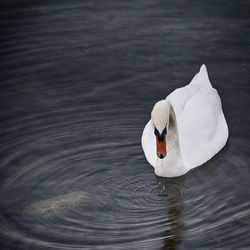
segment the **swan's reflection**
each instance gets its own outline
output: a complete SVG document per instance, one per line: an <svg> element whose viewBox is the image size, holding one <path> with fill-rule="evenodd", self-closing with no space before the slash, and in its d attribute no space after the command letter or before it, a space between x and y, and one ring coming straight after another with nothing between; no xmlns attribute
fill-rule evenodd
<svg viewBox="0 0 250 250"><path fill-rule="evenodd" d="M162 249L170 249L181 242L183 233L184 223L182 216L182 212L184 207L184 203L182 198L182 190L184 182L184 176L174 178L165 178L157 177L157 180L160 186L161 190L161 194L165 196L166 203L168 216L168 221L167 219L169 229L164 231L163 235L164 239L164 245Z"/></svg>

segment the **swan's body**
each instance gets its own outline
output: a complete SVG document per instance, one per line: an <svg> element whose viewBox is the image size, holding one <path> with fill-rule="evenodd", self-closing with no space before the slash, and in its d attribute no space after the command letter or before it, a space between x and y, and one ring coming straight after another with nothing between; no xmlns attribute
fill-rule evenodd
<svg viewBox="0 0 250 250"><path fill-rule="evenodd" d="M155 173L160 176L169 177L173 177L183 175L191 169L200 165L206 162L222 149L226 143L228 138L228 127L222 109L220 97L217 92L210 83L205 65L203 65L198 73L189 84L172 92L166 99L161 101L156 104L152 112L151 120L145 126L142 137L142 146L147 160L155 169ZM167 128L166 139L166 151L162 151L162 143L156 140L157 135L154 134L155 131L163 137L163 123Z"/></svg>

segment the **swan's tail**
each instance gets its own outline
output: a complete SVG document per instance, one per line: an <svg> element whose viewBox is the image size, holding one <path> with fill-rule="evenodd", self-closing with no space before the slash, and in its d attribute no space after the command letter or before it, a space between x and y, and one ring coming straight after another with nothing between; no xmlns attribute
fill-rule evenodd
<svg viewBox="0 0 250 250"><path fill-rule="evenodd" d="M212 87L212 86L209 79L207 69L205 65L206 64L203 64L200 69L200 70L194 77L190 83L190 85L199 85L205 87Z"/></svg>

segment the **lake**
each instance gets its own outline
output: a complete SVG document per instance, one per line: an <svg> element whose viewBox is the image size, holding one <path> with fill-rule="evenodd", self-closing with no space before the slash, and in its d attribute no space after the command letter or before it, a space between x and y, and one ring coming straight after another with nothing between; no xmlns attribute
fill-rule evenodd
<svg viewBox="0 0 250 250"><path fill-rule="evenodd" d="M250 247L250 156L250 121L249 117L250 99L250 1L235 1L174 1L170 0L120 1L45 1L12 0L1 2L0 71L1 76L0 105L1 109L0 148L0 249L170 249L246 249ZM140 143L143 128L149 119L154 103L164 98L175 89L188 84L204 62L207 67L211 82L221 96L224 112L229 128L229 140L224 149L208 162L178 178L158 178L145 158Z"/></svg>

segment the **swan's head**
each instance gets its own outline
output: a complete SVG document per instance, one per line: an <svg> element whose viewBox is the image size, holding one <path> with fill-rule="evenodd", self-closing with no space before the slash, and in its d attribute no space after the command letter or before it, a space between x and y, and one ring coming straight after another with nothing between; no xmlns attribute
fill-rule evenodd
<svg viewBox="0 0 250 250"><path fill-rule="evenodd" d="M160 100L162 101L159 101L155 104L151 113L151 118L154 128L154 133L156 137L157 152L157 156L162 159L166 156L167 152L166 151L166 139L167 131L169 120L170 103L169 102L165 100Z"/></svg>

